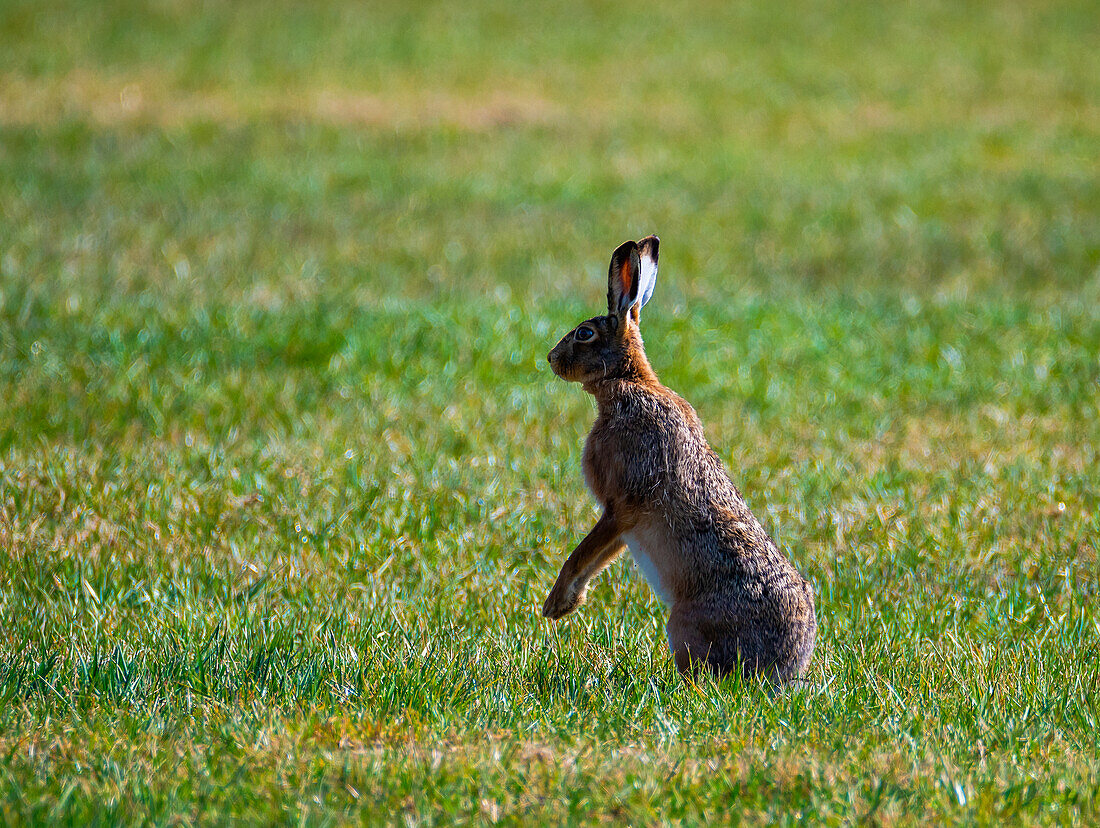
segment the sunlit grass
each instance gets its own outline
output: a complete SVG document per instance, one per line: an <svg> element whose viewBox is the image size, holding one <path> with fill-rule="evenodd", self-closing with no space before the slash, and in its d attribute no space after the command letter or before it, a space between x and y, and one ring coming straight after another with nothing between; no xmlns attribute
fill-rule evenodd
<svg viewBox="0 0 1100 828"><path fill-rule="evenodd" d="M1100 315L1099 54L1089 4L669 6L639 18L635 8L491 5L432 8L169 3L98 6L7 3L0 10L0 623L0 807L4 822L288 823L510 821L980 822L1091 823L1100 809L1099 751ZM815 586L821 633L808 691L775 696L753 685L680 682L666 654L663 608L625 563L600 576L584 609L557 625L537 613L561 560L596 516L579 468L592 402L548 373L544 354L566 328L601 308L607 254L621 239L659 232L663 272L642 329L660 377L694 403L746 499Z"/></svg>

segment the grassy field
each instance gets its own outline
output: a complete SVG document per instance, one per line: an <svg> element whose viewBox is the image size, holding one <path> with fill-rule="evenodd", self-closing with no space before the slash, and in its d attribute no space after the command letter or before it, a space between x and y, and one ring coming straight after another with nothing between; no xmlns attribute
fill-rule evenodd
<svg viewBox="0 0 1100 828"><path fill-rule="evenodd" d="M0 823L293 824L507 822L965 823L1090 824L1100 819L1100 42L1095 2L871 2L603 4L206 3L183 0L66 4L0 0ZM555 625L538 616L559 564L597 515L580 473L581 443L595 412L586 396L550 375L544 355L564 331L602 307L609 251L650 231L662 236L662 272L642 329L660 377L693 402L746 499L816 588L820 631L811 692L773 697L755 685L680 682L666 652L663 608L626 561L603 574L580 612Z"/></svg>

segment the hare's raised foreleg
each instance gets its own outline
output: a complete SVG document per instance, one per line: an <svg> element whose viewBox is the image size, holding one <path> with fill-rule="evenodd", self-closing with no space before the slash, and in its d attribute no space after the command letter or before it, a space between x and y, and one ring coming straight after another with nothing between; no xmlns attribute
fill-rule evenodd
<svg viewBox="0 0 1100 828"><path fill-rule="evenodd" d="M613 562L625 548L621 538L622 528L609 507L603 514L594 527L572 552L561 569L555 584L544 604L543 615L551 619L561 618L576 609L583 601L588 581Z"/></svg>

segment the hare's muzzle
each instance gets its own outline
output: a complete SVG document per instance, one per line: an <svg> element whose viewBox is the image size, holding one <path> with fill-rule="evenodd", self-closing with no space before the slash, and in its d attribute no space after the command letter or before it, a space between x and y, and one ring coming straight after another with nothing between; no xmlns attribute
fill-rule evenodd
<svg viewBox="0 0 1100 828"><path fill-rule="evenodd" d="M563 371L566 361L564 352L568 347L567 343L563 340L556 345L548 354L547 359L552 371L560 377L564 377Z"/></svg>

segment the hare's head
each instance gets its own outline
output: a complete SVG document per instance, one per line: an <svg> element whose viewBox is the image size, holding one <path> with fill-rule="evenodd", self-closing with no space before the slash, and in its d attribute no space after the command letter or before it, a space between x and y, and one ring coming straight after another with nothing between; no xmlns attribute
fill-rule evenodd
<svg viewBox="0 0 1100 828"><path fill-rule="evenodd" d="M587 385L603 379L626 378L650 372L638 329L641 307L648 301L657 280L657 251L660 241L655 234L637 242L623 242L612 255L612 262L607 272L607 316L588 319L563 336L547 357L553 373L571 382Z"/></svg>
<svg viewBox="0 0 1100 828"><path fill-rule="evenodd" d="M611 257L608 280L608 314L586 320L564 336L547 356L553 372L563 379L588 385L604 379L620 379L650 374L639 331L640 311L652 294L657 274L659 239L655 236L649 236L637 242L628 241L619 246Z"/></svg>
<svg viewBox="0 0 1100 828"><path fill-rule="evenodd" d="M650 235L638 242L623 242L612 255L612 262L607 270L607 315L586 320L564 335L547 357L553 373L571 382L587 385L603 379L627 378L649 373L649 367L638 330L641 308L653 293L653 285L657 283L657 255L660 242L656 235Z"/></svg>

